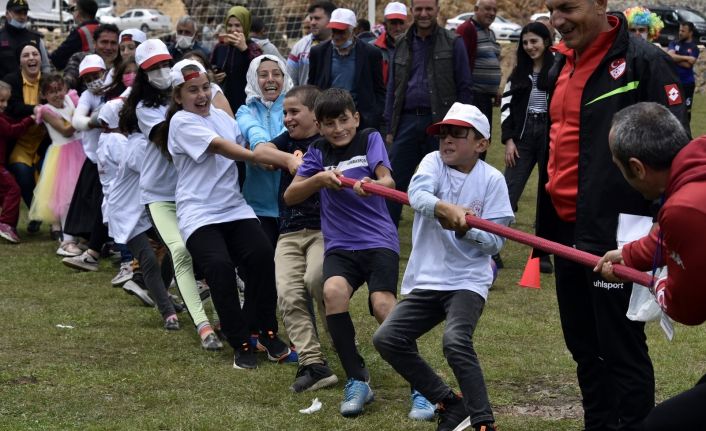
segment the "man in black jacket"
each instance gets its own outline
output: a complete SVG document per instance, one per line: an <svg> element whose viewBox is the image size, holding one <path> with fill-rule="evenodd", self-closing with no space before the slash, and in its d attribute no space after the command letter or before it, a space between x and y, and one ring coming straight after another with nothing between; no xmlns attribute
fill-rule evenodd
<svg viewBox="0 0 706 431"><path fill-rule="evenodd" d="M0 30L0 79L10 73L17 71L19 68L19 54L18 50L23 46L30 42L34 42L40 51L42 72L46 73L50 71L51 67L46 49L40 34L29 29L29 21L28 16L29 6L27 0L8 0L5 12L6 24Z"/></svg>
<svg viewBox="0 0 706 431"><path fill-rule="evenodd" d="M333 11L328 26L332 31L332 36L330 40L312 47L309 58L309 72L308 83L317 86L323 90L333 87L347 89L352 95L360 116L360 130L369 127L379 129L382 118L385 96L385 89L382 73L382 55L378 49L353 37L353 29L356 25L356 18L354 12L348 9L339 8Z"/></svg>
<svg viewBox="0 0 706 431"><path fill-rule="evenodd" d="M78 27L71 32L56 50L51 53L50 58L54 66L59 70L63 70L66 66L71 56L78 52L87 52L92 53L95 49L95 43L93 34L99 25L99 23L95 18L98 8L98 6L95 0L77 0L73 8L74 21L78 23Z"/></svg>
<svg viewBox="0 0 706 431"><path fill-rule="evenodd" d="M684 104L673 65L666 53L639 38L629 37L625 16L606 14L607 0L546 0L553 24L563 37L555 63L549 73L550 91L549 114L549 146L541 163L537 215L537 235L599 255L615 248L619 213L650 215L650 203L630 187L612 161L607 138L613 114L625 107L641 101L653 101L665 105L679 118L683 117ZM609 283L590 269L556 256L555 263L557 296L562 327L566 344L577 364L577 375L583 398L585 430L635 430L654 405L654 374L646 343L644 323L629 321L625 315L632 289L631 283Z"/></svg>

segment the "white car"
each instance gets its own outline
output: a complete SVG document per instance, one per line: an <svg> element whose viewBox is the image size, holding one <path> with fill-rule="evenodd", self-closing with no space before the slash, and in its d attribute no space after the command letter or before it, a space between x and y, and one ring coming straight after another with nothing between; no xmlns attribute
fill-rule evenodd
<svg viewBox="0 0 706 431"><path fill-rule="evenodd" d="M111 15L104 15L99 18L100 22L104 24L116 24L121 31L130 28L137 28L146 33L151 31L162 32L171 32L171 19L159 11L154 9L130 9L118 17Z"/></svg>
<svg viewBox="0 0 706 431"><path fill-rule="evenodd" d="M532 22L536 21L539 17L543 17L550 18L550 13L548 12L541 12L533 14L530 18L530 22Z"/></svg>
<svg viewBox="0 0 706 431"><path fill-rule="evenodd" d="M490 28L494 33L497 40L505 40L518 41L522 26L506 19L496 14L496 17ZM464 22L474 16L474 12L467 12L447 20L445 28L453 31Z"/></svg>

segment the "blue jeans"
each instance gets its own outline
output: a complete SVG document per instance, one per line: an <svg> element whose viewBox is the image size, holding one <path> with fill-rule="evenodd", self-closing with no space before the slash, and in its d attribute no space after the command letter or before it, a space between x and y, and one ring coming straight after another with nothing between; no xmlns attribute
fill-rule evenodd
<svg viewBox="0 0 706 431"><path fill-rule="evenodd" d="M373 343L380 354L395 370L432 403L440 402L450 393L451 389L424 360L419 354L416 341L421 336L446 319L446 325L443 336L443 351L449 365L453 371L462 392L464 404L473 425L484 422L494 422L482 371L476 354L474 350L472 336L483 309L485 302L482 296L467 290L444 291L414 290L395 307L373 336Z"/></svg>
<svg viewBox="0 0 706 431"><path fill-rule="evenodd" d="M30 207L32 202L34 189L36 185L35 178L36 168L22 163L13 163L7 165L7 168L14 176L18 185L20 186L22 198L28 208Z"/></svg>
<svg viewBox="0 0 706 431"><path fill-rule="evenodd" d="M396 134L393 141L390 157L392 169L392 174L397 190L406 192L412 177L418 165L426 154L439 149L438 139L426 134L426 129L432 122L432 115L425 115L407 114L403 113L400 118ZM396 226L398 225L403 205L387 200L387 205L392 219Z"/></svg>

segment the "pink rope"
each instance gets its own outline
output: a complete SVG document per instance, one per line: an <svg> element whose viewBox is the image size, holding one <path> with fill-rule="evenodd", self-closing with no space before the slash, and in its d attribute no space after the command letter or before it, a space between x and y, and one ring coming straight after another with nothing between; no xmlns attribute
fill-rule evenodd
<svg viewBox="0 0 706 431"><path fill-rule="evenodd" d="M578 263L591 268L595 267L600 259L598 256L524 232L467 214L466 221L470 227L477 228L544 251ZM646 286L652 286L652 279L650 275L624 265L614 264L613 269L616 276L622 279L634 282ZM406 193L371 183L364 183L362 187L365 191L405 205L409 205L409 200ZM344 177L339 177L343 185L351 188L358 180Z"/></svg>

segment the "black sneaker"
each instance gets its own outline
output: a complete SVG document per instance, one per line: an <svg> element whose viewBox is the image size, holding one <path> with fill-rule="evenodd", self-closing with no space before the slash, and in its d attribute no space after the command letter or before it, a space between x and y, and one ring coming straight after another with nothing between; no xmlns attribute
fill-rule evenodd
<svg viewBox="0 0 706 431"><path fill-rule="evenodd" d="M236 350L234 356L233 368L238 369L253 369L257 368L257 359L255 353L249 343L243 343L241 347Z"/></svg>
<svg viewBox="0 0 706 431"><path fill-rule="evenodd" d="M35 234L39 232L41 227L42 222L40 221L32 220L31 222L30 220L27 226L27 232L31 234Z"/></svg>
<svg viewBox="0 0 706 431"><path fill-rule="evenodd" d="M299 367L296 375L295 382L289 387L293 392L298 393L306 391L315 390L334 385L338 382L338 378L326 364L313 364Z"/></svg>
<svg viewBox="0 0 706 431"><path fill-rule="evenodd" d="M540 273L548 274L552 274L554 272L553 269L553 265L551 261L549 256L542 256L544 257L540 257L540 266L539 264Z"/></svg>
<svg viewBox="0 0 706 431"><path fill-rule="evenodd" d="M270 361L277 362L289 355L291 351L288 345L278 338L276 333L272 331L260 332L257 346L258 350L265 351Z"/></svg>
<svg viewBox="0 0 706 431"><path fill-rule="evenodd" d="M437 431L452 431L469 416L466 410L462 399L456 396L453 401L448 401L437 409L438 417L438 424Z"/></svg>

